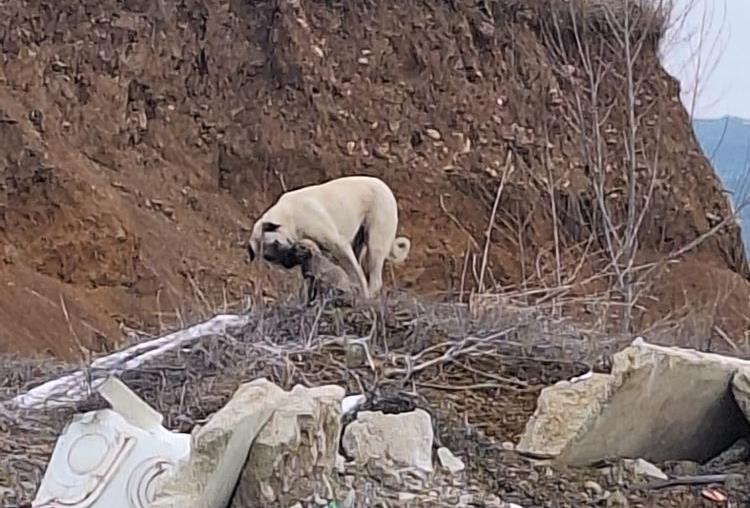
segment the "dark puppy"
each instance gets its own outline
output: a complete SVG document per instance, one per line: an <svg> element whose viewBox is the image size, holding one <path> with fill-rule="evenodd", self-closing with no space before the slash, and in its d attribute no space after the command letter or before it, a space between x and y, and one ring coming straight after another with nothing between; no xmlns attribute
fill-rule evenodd
<svg viewBox="0 0 750 508"><path fill-rule="evenodd" d="M307 293L308 303L314 301L321 289L335 301L343 303L347 300L346 296L351 296L357 293L357 285L353 283L344 270L329 259L321 250L315 242L305 239L295 244L290 257L298 261L301 267L302 275L307 287Z"/></svg>

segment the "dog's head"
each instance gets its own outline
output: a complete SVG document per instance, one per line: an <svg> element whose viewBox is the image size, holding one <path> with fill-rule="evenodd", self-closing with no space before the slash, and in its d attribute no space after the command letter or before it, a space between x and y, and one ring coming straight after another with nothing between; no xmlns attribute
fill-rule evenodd
<svg viewBox="0 0 750 508"><path fill-rule="evenodd" d="M248 255L251 262L258 256L262 256L266 261L283 266L285 268L291 268L301 263L296 256L294 243L288 231L280 224L265 220L261 218L254 226L251 236L247 244Z"/></svg>

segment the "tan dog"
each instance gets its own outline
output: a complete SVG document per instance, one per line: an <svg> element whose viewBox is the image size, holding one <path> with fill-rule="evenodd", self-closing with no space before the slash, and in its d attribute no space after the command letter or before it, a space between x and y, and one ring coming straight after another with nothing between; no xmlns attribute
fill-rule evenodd
<svg viewBox="0 0 750 508"><path fill-rule="evenodd" d="M295 247L301 240L311 240L359 283L365 298L375 295L382 287L382 270L386 258L397 264L405 260L410 250L410 240L405 237L396 237L398 222L397 202L390 188L380 179L367 176L349 176L287 192L255 222L248 244L248 251L251 261L260 253L267 261L289 268L301 265Z"/></svg>

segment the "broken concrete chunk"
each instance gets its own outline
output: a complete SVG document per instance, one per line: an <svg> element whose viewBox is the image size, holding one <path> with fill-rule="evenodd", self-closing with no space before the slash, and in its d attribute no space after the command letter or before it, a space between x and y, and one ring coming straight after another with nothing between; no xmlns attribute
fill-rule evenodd
<svg viewBox="0 0 750 508"><path fill-rule="evenodd" d="M259 379L239 387L230 401L212 417L205 425L193 433L193 450L188 459L179 464L177 468L157 485L152 508L223 508L227 506L248 455L251 444L286 395L282 389L265 379Z"/></svg>
<svg viewBox="0 0 750 508"><path fill-rule="evenodd" d="M543 456L557 456L570 440L574 438L585 423L601 411L602 406L610 395L611 375L597 373L575 382L561 381L542 390L537 402L537 408L527 423L525 430L516 448L519 452Z"/></svg>
<svg viewBox="0 0 750 508"><path fill-rule="evenodd" d="M146 430L156 429L161 426L164 416L152 408L144 401L128 388L123 382L116 378L111 376L104 381L98 389L98 391L102 396L111 406L113 410L121 415L131 424Z"/></svg>
<svg viewBox="0 0 750 508"><path fill-rule="evenodd" d="M329 491L318 497L316 488L330 490L329 477L334 470L340 431L341 403L345 393L342 388L334 386L311 388L296 386L288 393L264 378L240 386L230 401L202 427L193 433L193 450L189 458L180 463L174 472L155 486L155 500L149 508L238 508L248 506L289 506L299 499L331 497Z"/></svg>
<svg viewBox="0 0 750 508"><path fill-rule="evenodd" d="M45 474L32 506L36 507L77 506L105 506L115 508L135 506L147 506L155 497L153 484L175 468L177 463L190 454L190 438L188 434L173 433L161 426L161 416L116 378L109 378L100 389L113 408L94 411L75 415L56 443Z"/></svg>
<svg viewBox="0 0 750 508"><path fill-rule="evenodd" d="M437 452L438 458L440 461L442 467L452 474L455 474L465 469L465 465L462 460L455 456L449 449L445 447L440 447Z"/></svg>
<svg viewBox="0 0 750 508"><path fill-rule="evenodd" d="M261 430L251 448L230 507L235 508L262 506L288 506L300 499L314 498L329 499L335 497L330 488L335 471L337 452L341 429L341 403L345 393L342 387L326 386L314 388L295 386L282 406L278 407L271 418Z"/></svg>
<svg viewBox="0 0 750 508"><path fill-rule="evenodd" d="M384 462L391 462L405 466L413 467L426 472L432 472L432 454L433 432L430 415L421 408L411 412L398 414L384 414L380 412L360 412L357 416L357 420L348 425L344 432L342 443L345 451L359 464Z"/></svg>
<svg viewBox="0 0 750 508"><path fill-rule="evenodd" d="M629 347L614 355L611 377L593 376L602 380L599 395L589 402L589 406L565 403L570 391L550 390L540 397L539 407L521 440L526 450L554 451L563 448L557 460L570 465L583 465L607 458L642 458L654 462L685 459L703 462L716 455L741 437L750 435L750 426L732 395L731 387L742 396L742 378L734 372L750 372L750 362L720 355L648 344L639 338Z"/></svg>

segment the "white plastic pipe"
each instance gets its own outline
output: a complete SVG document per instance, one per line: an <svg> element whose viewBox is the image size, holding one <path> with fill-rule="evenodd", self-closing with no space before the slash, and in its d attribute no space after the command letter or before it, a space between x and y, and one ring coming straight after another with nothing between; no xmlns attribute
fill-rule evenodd
<svg viewBox="0 0 750 508"><path fill-rule="evenodd" d="M95 390L111 374L120 373L137 368L147 361L157 357L177 347L208 336L224 334L228 328L240 327L248 323L248 317L231 314L222 314L188 328L174 332L159 338L137 344L121 351L96 359L87 370L81 370L49 381L13 398L11 402L14 406L27 409L36 408L51 408L69 405L79 401L86 397L90 390ZM90 385L87 382L87 371L90 371L92 379Z"/></svg>

